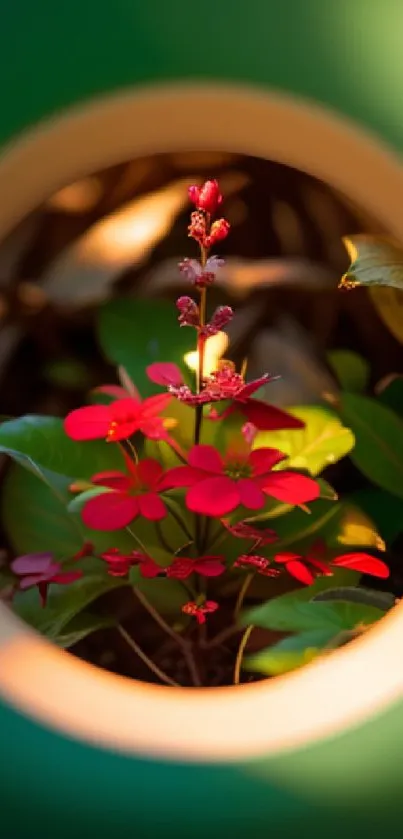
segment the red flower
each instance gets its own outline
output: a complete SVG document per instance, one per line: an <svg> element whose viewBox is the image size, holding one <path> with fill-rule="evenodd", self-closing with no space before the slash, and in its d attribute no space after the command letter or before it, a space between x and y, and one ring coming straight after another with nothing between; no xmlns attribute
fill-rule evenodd
<svg viewBox="0 0 403 839"><path fill-rule="evenodd" d="M187 466L175 467L167 472L162 481L162 486L167 489L177 487L190 487L186 496L186 506L194 512L210 516L221 517L231 512L241 505L254 510L261 509L265 503L265 496L268 495L288 504L299 505L315 499L319 496L319 485L310 478L291 471L272 471L274 466L286 456L275 449L263 448L250 451L246 445L237 451L228 450L224 460L214 447L206 445L194 445L190 452Z"/></svg>
<svg viewBox="0 0 403 839"><path fill-rule="evenodd" d="M135 464L127 457L126 462L129 474L125 474L119 471L113 471L96 474L92 478L92 483L100 486L107 487L111 491L99 494L86 502L82 511L82 518L86 526L94 529L106 531L120 529L127 526L139 515L152 521L159 521L167 515L167 510L158 493L163 470L159 462L151 458L142 460Z"/></svg>
<svg viewBox="0 0 403 839"><path fill-rule="evenodd" d="M270 560L259 555L243 554L236 559L233 567L248 570L255 570L262 575L270 577L276 577L281 573L276 569L270 568Z"/></svg>
<svg viewBox="0 0 403 839"><path fill-rule="evenodd" d="M171 566L167 568L167 576L179 579L187 579L193 573L198 573L203 576L208 577L215 577L220 575L225 572L225 567L222 556L205 556L194 559L183 557L175 559Z"/></svg>
<svg viewBox="0 0 403 839"><path fill-rule="evenodd" d="M168 404L171 398L170 394L158 394L142 401L130 396L114 401L108 405L94 405L77 409L69 413L64 422L64 428L67 435L74 440L83 441L104 438L110 443L128 438L138 431L152 439L164 439L165 435L166 420L158 416Z"/></svg>
<svg viewBox="0 0 403 839"><path fill-rule="evenodd" d="M219 608L219 604L214 601L207 600L203 605L199 605L194 602L189 602L182 606L182 612L193 617L195 617L199 625L206 623L206 614L215 612Z"/></svg>
<svg viewBox="0 0 403 839"><path fill-rule="evenodd" d="M16 558L11 564L11 570L20 578L19 583L19 590L25 590L34 586L38 587L43 608L46 605L48 588L51 583L64 585L73 582L82 576L82 571L67 571L63 572L60 563L54 561L53 553L33 553Z"/></svg>
<svg viewBox="0 0 403 839"><path fill-rule="evenodd" d="M200 315L199 307L193 299L188 296L180 296L175 303L179 313L178 319L180 326L186 326L199 327Z"/></svg>
<svg viewBox="0 0 403 839"><path fill-rule="evenodd" d="M140 566L140 574L146 578L153 578L164 573L164 569L160 566L150 557L138 551L134 551L128 554L122 554L118 548L110 548L100 556L106 561L108 566L108 573L110 576L119 577L127 576L131 567L136 566Z"/></svg>
<svg viewBox="0 0 403 839"><path fill-rule="evenodd" d="M238 410L259 430L299 429L305 427L303 422L282 410L251 397L261 387L276 378L266 374L253 382L246 383L241 375L236 372L233 363L228 361L222 361L219 365L218 369L205 380L202 391L198 394L193 393L184 381L181 371L176 365L169 363L155 363L147 367L147 376L155 383L168 387L169 393L180 401L191 406L195 406L230 400L232 404L221 413L211 412L210 419L223 419Z"/></svg>
<svg viewBox="0 0 403 839"><path fill-rule="evenodd" d="M325 562L324 558L325 552L325 546L317 542L305 556L290 552L283 552L274 556L274 562L285 565L287 572L300 582L307 585L312 584L316 576L333 576L333 567L340 567L381 578L387 578L389 574L389 569L383 561L365 553L354 552L340 555Z"/></svg>
<svg viewBox="0 0 403 839"><path fill-rule="evenodd" d="M218 206L222 203L223 197L220 191L217 180L207 180L201 187L195 186L190 186L188 190L189 200L195 205L198 210L202 210L211 215L215 213Z"/></svg>

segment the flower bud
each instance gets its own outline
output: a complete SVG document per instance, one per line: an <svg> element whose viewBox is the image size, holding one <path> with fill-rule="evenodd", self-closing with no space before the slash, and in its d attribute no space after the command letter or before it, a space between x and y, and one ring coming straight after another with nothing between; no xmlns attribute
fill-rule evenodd
<svg viewBox="0 0 403 839"><path fill-rule="evenodd" d="M218 333L230 322L233 316L233 309L229 306L220 306L215 311L210 322L206 326L202 328L201 333L205 337L209 337Z"/></svg>
<svg viewBox="0 0 403 839"><path fill-rule="evenodd" d="M205 245L206 235L206 219L204 214L200 211L196 211L191 214L191 222L188 228L188 233L189 237L193 238L203 246Z"/></svg>
<svg viewBox="0 0 403 839"><path fill-rule="evenodd" d="M217 180L207 180L200 188L197 186L193 186L189 187L188 192L191 202L195 205L198 210L201 210L211 215L215 213L223 198L220 192Z"/></svg>
<svg viewBox="0 0 403 839"><path fill-rule="evenodd" d="M176 305L179 312L179 316L178 319L181 326L191 326L198 327L200 320L199 308L193 299L187 296L182 296L176 301Z"/></svg>
<svg viewBox="0 0 403 839"><path fill-rule="evenodd" d="M205 240L205 246L209 247L213 246L216 242L220 241L226 238L229 232L230 228L230 224L225 218L221 218L213 223L211 227L209 236Z"/></svg>

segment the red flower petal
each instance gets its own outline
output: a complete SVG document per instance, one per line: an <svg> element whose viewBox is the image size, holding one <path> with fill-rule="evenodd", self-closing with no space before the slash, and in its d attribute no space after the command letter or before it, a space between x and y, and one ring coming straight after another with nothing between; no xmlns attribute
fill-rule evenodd
<svg viewBox="0 0 403 839"><path fill-rule="evenodd" d="M159 484L159 489L162 490L191 486L195 484L204 477L203 473L188 466L178 466L180 467L175 467L167 471L164 475Z"/></svg>
<svg viewBox="0 0 403 839"><path fill-rule="evenodd" d="M250 399L245 403L235 401L236 407L247 417L248 421L252 423L260 430L298 429L304 427L304 423L291 415L271 405L269 405L259 400Z"/></svg>
<svg viewBox="0 0 403 839"><path fill-rule="evenodd" d="M225 566L222 561L222 557L213 557L215 556L207 557L208 556L198 559L194 564L194 570L198 572L200 575L208 577L216 577L222 574L225 570Z"/></svg>
<svg viewBox="0 0 403 839"><path fill-rule="evenodd" d="M123 386L115 385L105 385L93 389L91 393L97 393L102 394L113 397L114 400L125 398L129 395ZM140 402L140 396L139 399Z"/></svg>
<svg viewBox="0 0 403 839"><path fill-rule="evenodd" d="M156 493L151 492L137 496L137 500L140 513L143 517L153 521L157 521L163 519L167 514L167 510L163 502Z"/></svg>
<svg viewBox="0 0 403 839"><path fill-rule="evenodd" d="M195 569L195 562L192 558L182 557L175 560L172 564L167 570L167 576L172 578L181 579L187 579Z"/></svg>
<svg viewBox="0 0 403 839"><path fill-rule="evenodd" d="M103 531L107 531L119 529L127 526L138 515L139 509L137 497L131 496L118 492L107 492L99 495L89 500L84 506L82 512L82 518L85 525L90 528Z"/></svg>
<svg viewBox="0 0 403 839"><path fill-rule="evenodd" d="M312 479L294 472L282 471L278 471L261 478L261 487L263 491L278 500L289 504L296 505L302 504L318 498L319 494L319 485Z"/></svg>
<svg viewBox="0 0 403 839"><path fill-rule="evenodd" d="M263 475L271 471L275 465L285 459L288 456L276 449L266 447L264 448L259 448L252 451L249 456L249 462L253 469L254 476L258 476Z"/></svg>
<svg viewBox="0 0 403 839"><path fill-rule="evenodd" d="M55 575L50 582L57 584L69 584L75 581L83 576L83 571L66 571Z"/></svg>
<svg viewBox="0 0 403 839"><path fill-rule="evenodd" d="M111 423L110 406L103 406L90 406L77 409L68 414L64 421L64 428L65 432L71 439L79 441L106 438Z"/></svg>
<svg viewBox="0 0 403 839"><path fill-rule="evenodd" d="M381 560L365 553L352 553L342 555L333 560L332 561L332 565L347 568L366 574L382 578L388 578L390 573L387 565Z"/></svg>
<svg viewBox="0 0 403 839"><path fill-rule="evenodd" d="M188 508L194 512L209 516L220 517L234 510L240 504L240 498L236 483L229 478L224 476L218 476L199 481L193 486L189 490L186 497L186 504Z"/></svg>
<svg viewBox="0 0 403 839"><path fill-rule="evenodd" d="M184 381L182 373L178 366L175 364L167 362L163 362L161 363L157 362L150 365L146 368L146 372L149 379L155 383L163 386L167 386L171 385L176 386L180 386Z"/></svg>
<svg viewBox="0 0 403 839"><path fill-rule="evenodd" d="M148 558L142 561L141 561L139 566L140 570L140 574L145 578L151 579L156 577L165 570L160 566L151 558Z"/></svg>
<svg viewBox="0 0 403 839"><path fill-rule="evenodd" d="M136 473L141 485L154 489L157 485L163 473L163 469L160 463L156 460L152 458L147 458L142 460L137 464Z"/></svg>
<svg viewBox="0 0 403 839"><path fill-rule="evenodd" d="M171 402L173 397L168 392L149 397L142 402L141 407L141 419L149 418L158 416L167 406Z"/></svg>
<svg viewBox="0 0 403 839"><path fill-rule="evenodd" d="M302 558L300 555L293 552L282 552L274 555L274 561L280 564L285 564L291 561L295 560L299 560Z"/></svg>
<svg viewBox="0 0 403 839"><path fill-rule="evenodd" d="M266 384L273 380L277 379L277 377L266 374L251 382L245 384L245 385L238 393L236 398L238 402L239 401L247 400L259 389Z"/></svg>
<svg viewBox="0 0 403 839"><path fill-rule="evenodd" d="M265 497L259 486L251 479L240 479L237 483L241 503L246 507L254 510L259 509L265 505Z"/></svg>
<svg viewBox="0 0 403 839"><path fill-rule="evenodd" d="M292 560L286 564L286 570L296 579L300 582L307 585L311 585L314 581L314 577L307 567L304 564L301 560L297 559L296 560Z"/></svg>
<svg viewBox="0 0 403 839"><path fill-rule="evenodd" d="M118 471L106 471L95 475L91 478L91 482L96 485L107 487L111 489L118 490L124 492L130 488L132 483L129 477Z"/></svg>
<svg viewBox="0 0 403 839"><path fill-rule="evenodd" d="M188 461L190 466L204 471L205 472L217 474L222 474L223 470L223 465L221 457L218 451L213 446L205 445L194 445L189 454Z"/></svg>
<svg viewBox="0 0 403 839"><path fill-rule="evenodd" d="M54 561L52 553L44 552L24 555L13 560L10 566L12 571L16 574L21 575L30 574L37 574L41 575L45 573L53 573L59 569L59 564Z"/></svg>

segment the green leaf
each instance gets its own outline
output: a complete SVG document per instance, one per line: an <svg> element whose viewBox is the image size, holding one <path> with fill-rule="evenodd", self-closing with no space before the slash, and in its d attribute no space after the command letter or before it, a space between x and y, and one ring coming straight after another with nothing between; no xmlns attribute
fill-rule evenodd
<svg viewBox="0 0 403 839"><path fill-rule="evenodd" d="M392 411L375 401L357 394L345 393L340 396L339 411L344 422L352 428L356 440L356 444L351 454L352 461L369 480L403 499L403 422Z"/></svg>
<svg viewBox="0 0 403 839"><path fill-rule="evenodd" d="M280 675L299 668L315 659L334 636L334 631L329 628L300 633L284 639L271 647L266 648L251 656L246 657L242 665L243 669L258 672L264 675L273 676Z"/></svg>
<svg viewBox="0 0 403 839"><path fill-rule="evenodd" d="M94 487L78 494L69 501L67 508L70 513L81 513L84 506L89 500L107 492L112 491L106 487L97 486L99 487L94 486Z"/></svg>
<svg viewBox="0 0 403 839"><path fill-rule="evenodd" d="M71 358L69 359L58 359L45 364L42 373L45 379L50 383L68 390L86 390L90 387L91 381L90 373L86 366L77 359Z"/></svg>
<svg viewBox="0 0 403 839"><path fill-rule="evenodd" d="M351 392L361 392L366 390L370 376L370 365L366 360L356 353L346 349L341 349L337 350L333 350L327 354L328 362L335 374L342 389Z"/></svg>
<svg viewBox="0 0 403 839"><path fill-rule="evenodd" d="M383 611L370 605L354 602L318 602L315 598L322 592L334 589L336 574L340 575L338 570L329 584L329 578L319 578L313 585L268 601L243 613L241 620L242 625L251 624L272 630L289 632L322 629L329 626L335 630L335 634L342 630L352 629L360 623L370 624L382 617ZM320 580L326 581L321 590L318 584Z"/></svg>
<svg viewBox="0 0 403 839"><path fill-rule="evenodd" d="M194 330L179 327L175 305L167 301L151 299L117 299L109 301L100 309L98 321L98 336L101 347L107 359L117 365L123 365L143 396L162 391L160 387L153 384L147 377L145 369L149 364L159 361L167 361L176 363L183 368L184 355L195 348Z"/></svg>
<svg viewBox="0 0 403 839"><path fill-rule="evenodd" d="M390 545L403 530L403 500L383 490L374 487L355 492L350 495L347 500L360 509L373 521L383 540Z"/></svg>
<svg viewBox="0 0 403 839"><path fill-rule="evenodd" d="M354 437L350 429L342 425L338 416L328 409L316 406L306 406L287 410L305 423L305 428L298 430L284 430L273 432L264 432L257 435L254 447L272 447L280 450L288 455L288 459L281 464L278 468L293 468L308 471L311 475L316 476L327 466L336 462L350 452L354 445Z"/></svg>
<svg viewBox="0 0 403 839"><path fill-rule="evenodd" d="M310 515L295 507L286 515L270 520L280 540L272 546L276 553L287 548L301 552L318 540L322 540L330 547L341 548L361 546L372 547L382 550L385 546L372 521L359 509L344 501L340 501L330 504L326 501L319 499L312 505Z"/></svg>
<svg viewBox="0 0 403 839"><path fill-rule="evenodd" d="M403 344L403 292L399 289L385 286L381 287L376 286L369 289L369 294L372 301L379 316L396 340Z"/></svg>
<svg viewBox="0 0 403 839"><path fill-rule="evenodd" d="M17 614L30 625L52 640L56 640L69 623L81 612L101 596L112 590L129 584L127 579L108 576L103 562L91 559L81 562L80 566L84 572L82 577L69 585L53 585L49 587L48 599L46 607L42 608L37 590L33 589L18 593L14 598L13 607Z"/></svg>
<svg viewBox="0 0 403 839"><path fill-rule="evenodd" d="M331 588L318 593L313 599L315 602L332 601L340 601L363 604L375 607L385 612L394 606L396 602L396 596L390 593L374 590L358 586L340 586L335 588Z"/></svg>
<svg viewBox="0 0 403 839"><path fill-rule="evenodd" d="M383 383L379 383L376 389L378 401L395 412L399 417L403 417L403 376L398 374L387 377L388 378ZM402 319L402 330L403 328L403 317ZM384 386L381 388L381 384Z"/></svg>
<svg viewBox="0 0 403 839"><path fill-rule="evenodd" d="M65 625L61 631L53 636L50 636L52 641L62 648L67 649L73 646L86 637L99 629L110 628L114 626L115 622L112 618L94 615L83 611Z"/></svg>
<svg viewBox="0 0 403 839"><path fill-rule="evenodd" d="M351 260L351 264L347 272L341 280L340 287L349 287L353 285L362 286L391 286L403 290L403 248L387 237L358 234L342 238Z"/></svg>
<svg viewBox="0 0 403 839"><path fill-rule="evenodd" d="M5 422L0 425L0 450L9 455L28 468L31 466L30 461L52 471L74 478L90 479L97 472L122 468L123 460L118 447L102 441L77 442L72 440L65 434L62 419L36 415L27 415L18 419Z"/></svg>

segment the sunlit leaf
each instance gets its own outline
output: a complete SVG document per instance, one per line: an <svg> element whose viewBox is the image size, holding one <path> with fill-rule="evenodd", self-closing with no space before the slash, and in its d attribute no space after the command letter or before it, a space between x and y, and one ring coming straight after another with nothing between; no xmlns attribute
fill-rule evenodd
<svg viewBox="0 0 403 839"><path fill-rule="evenodd" d="M101 347L107 359L117 365L123 366L143 396L158 392L162 389L152 383L146 375L145 368L153 362L162 361L175 362L184 368L184 355L195 348L195 331L188 328L180 328L177 319L177 313L174 302L151 299L116 299L109 301L100 309L98 319L98 336Z"/></svg>
<svg viewBox="0 0 403 839"><path fill-rule="evenodd" d="M385 490L379 489L375 487L371 487L366 489L360 490L350 495L347 500L362 511L366 517L367 516L373 521L380 535L385 542L390 545L403 530L403 500L391 494Z"/></svg>
<svg viewBox="0 0 403 839"><path fill-rule="evenodd" d="M403 343L403 291L396 288L386 287L374 287L369 289L370 296L377 311L384 323L395 338L401 343Z"/></svg>
<svg viewBox="0 0 403 839"><path fill-rule="evenodd" d="M340 282L340 287L352 287L360 285L369 286L392 286L399 289L403 289L403 248L387 237L358 234L353 236L344 237L343 242L348 252L351 262L349 269Z"/></svg>
<svg viewBox="0 0 403 839"><path fill-rule="evenodd" d="M334 630L327 628L304 632L286 638L271 647L266 648L253 655L246 657L243 662L242 667L246 670L256 672L269 676L280 675L299 668L311 662L321 653L323 648L331 641L335 634Z"/></svg>
<svg viewBox="0 0 403 839"><path fill-rule="evenodd" d="M364 358L356 353L346 349L331 350L327 355L328 361L335 374L342 389L353 392L360 392L365 391L369 381L370 373L370 365Z"/></svg>
<svg viewBox="0 0 403 839"><path fill-rule="evenodd" d="M271 447L276 448L288 455L288 459L281 464L279 468L294 468L308 471L312 475L316 476L327 466L336 462L350 452L354 444L354 437L349 428L343 426L338 416L326 408L315 406L288 409L290 413L302 420L305 424L305 428L291 431L284 430L273 432L263 432L256 436L254 447Z"/></svg>
<svg viewBox="0 0 403 839"><path fill-rule="evenodd" d="M350 455L352 460L362 473L374 483L403 499L403 422L391 410L372 399L357 394L343 393L340 398L339 411L344 422L352 428L356 441L355 446Z"/></svg>
<svg viewBox="0 0 403 839"><path fill-rule="evenodd" d="M340 501L332 503L319 499L311 505L311 511L310 515L299 509L295 508L285 515L269 521L279 536L279 541L273 546L277 552L286 548L299 551L304 550L318 540L322 540L331 548L343 547L344 553L346 546L354 547L358 546L375 547L379 550L384 550L384 543L371 520L359 509L344 501Z"/></svg>

